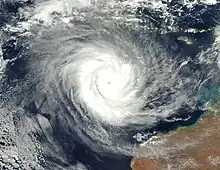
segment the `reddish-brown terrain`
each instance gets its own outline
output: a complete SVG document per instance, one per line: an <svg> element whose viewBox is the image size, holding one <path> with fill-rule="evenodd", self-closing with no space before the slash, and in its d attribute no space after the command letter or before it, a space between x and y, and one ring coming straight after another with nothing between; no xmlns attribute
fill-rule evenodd
<svg viewBox="0 0 220 170"><path fill-rule="evenodd" d="M172 148L172 146L185 146L179 149L178 149L173 152L169 152L165 155L153 158L149 158L143 159L134 158L131 164L132 170L164 170L168 169L179 170L220 170L220 115L217 114L217 112L209 112L204 115L196 125L189 127L183 128L179 128L178 130L167 133L169 134L164 134L158 135L166 141L162 145L163 148ZM215 104L215 108L219 108L219 103Z"/></svg>

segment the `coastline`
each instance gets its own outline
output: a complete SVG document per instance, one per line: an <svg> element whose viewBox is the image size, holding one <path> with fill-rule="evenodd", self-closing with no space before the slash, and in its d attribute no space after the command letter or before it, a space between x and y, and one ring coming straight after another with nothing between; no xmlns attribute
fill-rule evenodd
<svg viewBox="0 0 220 170"><path fill-rule="evenodd" d="M159 134L158 136L166 141L159 147L168 148L179 148L174 152L167 152L167 154L159 157L142 159L137 158L133 158L131 165L132 170L163 170L168 169L199 170L210 169L214 170L218 170L220 165L220 149L219 151L220 143L220 132L219 134L220 126L220 114L219 102L213 104L211 104L211 107L217 107L214 112L211 109L202 115L199 120L195 124L188 127L179 128L175 131L171 131L166 134ZM187 145L184 147L182 146Z"/></svg>

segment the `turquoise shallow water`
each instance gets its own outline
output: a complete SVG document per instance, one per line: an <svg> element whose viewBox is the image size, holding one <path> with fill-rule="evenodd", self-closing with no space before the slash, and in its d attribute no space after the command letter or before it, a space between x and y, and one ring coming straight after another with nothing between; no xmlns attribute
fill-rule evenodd
<svg viewBox="0 0 220 170"><path fill-rule="evenodd" d="M198 102L200 105L204 105L206 103L211 101L212 102L217 102L217 98L220 94L220 83L215 83L217 84L212 84L208 87L202 87L198 93Z"/></svg>

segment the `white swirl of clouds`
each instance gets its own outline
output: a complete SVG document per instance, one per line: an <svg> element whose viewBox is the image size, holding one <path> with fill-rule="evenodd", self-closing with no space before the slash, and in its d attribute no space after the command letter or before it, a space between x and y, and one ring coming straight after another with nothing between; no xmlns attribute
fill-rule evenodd
<svg viewBox="0 0 220 170"><path fill-rule="evenodd" d="M66 147L72 155L79 143L86 145L99 155L111 155L111 153L140 156L162 156L171 151L181 149L186 146L166 148L158 142L143 142L150 136L144 130L151 128L161 120L172 122L176 121L175 117L171 120L167 118L176 114L179 109L186 108L187 113L196 109L197 93L200 86L214 76L219 77L219 71L214 71L213 64L219 63L219 56L208 50L206 55L200 55L198 64L204 63L200 70L190 66L191 59L169 54L146 30L147 26L141 27L137 22L135 15L136 8L140 5L139 1L117 1L55 0L36 0L34 7L19 8L19 15L23 19L15 25L6 25L7 30L14 32L21 32L20 36L26 40L30 46L27 51L28 56L23 58L28 68L28 73L15 90L18 99L12 98L13 102L20 103L20 99L25 96L20 107L30 104L30 109L26 111L34 114L25 112L25 116L33 118L31 125L36 123L36 128L48 141L41 144L45 153L64 161L69 152L62 149ZM168 8L162 2L156 3L151 3L149 8ZM130 142L134 138L145 146L144 148ZM210 49L216 52L219 47L218 35L214 47ZM6 62L2 60L2 70L0 67L0 80L5 68ZM87 169L79 163L74 169ZM210 71L206 66L212 63ZM216 29L216 34L220 31Z"/></svg>
<svg viewBox="0 0 220 170"><path fill-rule="evenodd" d="M126 51L119 51L117 55L118 46L109 44L105 42L94 42L94 43L84 44L83 48L76 51L76 53L71 62L64 67L60 74L64 82L65 91L70 91L72 102L81 104L87 109L89 114L94 118L113 125L117 125L121 126L129 124L129 123L138 121L134 119L135 115L142 114L139 110L144 104L144 99L138 93L144 86L145 66L139 61L132 61L126 53ZM72 91L73 87L75 87L75 92Z"/></svg>
<svg viewBox="0 0 220 170"><path fill-rule="evenodd" d="M46 94L49 105L46 111L50 110L54 113L64 115L63 111L54 110L54 108L65 106L75 123L68 123L83 141L96 151L101 151L100 146L115 152L122 152L128 154L132 154L133 146L125 141L122 136L126 136L129 130L133 131L146 129L151 127L160 120L164 120L171 115L175 113L182 105L186 104L193 108L195 104L195 96L192 95L192 89L197 82L185 77L181 77L178 73L180 68L175 69L175 63L162 47L147 35L142 35L136 36L135 31L131 31L126 28L112 24L103 24L85 21L83 22L75 22L74 26L70 28L63 28L59 27L42 30L32 41L32 46L30 49L34 57L30 59L31 69L34 75L32 78L41 84L37 88L40 92Z"/></svg>
<svg viewBox="0 0 220 170"><path fill-rule="evenodd" d="M20 11L28 20L17 24L25 30L26 28L31 34L28 41L30 45L29 52L30 57L27 60L30 73L29 82L37 83L35 101L39 106L43 94L47 99L40 111L56 118L68 126L74 139L84 143L97 152L103 153L103 151L119 152L125 154L133 154L134 146L126 140L136 133L151 127L158 123L159 120L167 120L168 117L176 113L183 106L191 111L196 108L196 95L198 87L202 83L200 71L191 72L189 64L190 59L182 58L178 62L179 56L173 56L166 51L147 31L136 23L135 16L124 15L125 7L137 1L129 1L118 2L112 1L95 1L92 3L84 3L85 1L52 1L39 1L34 9ZM49 123L55 124L52 118ZM135 10L128 14L134 14ZM128 22L128 18L134 18Z"/></svg>

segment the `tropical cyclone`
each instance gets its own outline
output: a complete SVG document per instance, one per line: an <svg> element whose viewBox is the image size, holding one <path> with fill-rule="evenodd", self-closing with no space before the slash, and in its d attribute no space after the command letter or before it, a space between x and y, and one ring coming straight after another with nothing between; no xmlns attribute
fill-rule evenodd
<svg viewBox="0 0 220 170"><path fill-rule="evenodd" d="M67 26L61 23L53 25L39 25L28 30L33 34L26 39L30 46L27 51L30 55L27 60L29 73L28 79L24 82L36 83L36 91L32 91L35 101L41 101L42 96L45 96L45 102L40 111L49 114L51 117L56 116L68 121L67 126L77 134L80 140L97 152L107 152L122 153L128 155L133 155L133 146L127 139L130 135L149 128L155 125L160 121L171 121L167 118L176 114L183 114L179 111L192 112L198 109L197 104L197 93L199 88L206 82L217 81L219 70L215 68L215 73L212 72L213 68L210 68L208 64L202 66L203 60L199 61L197 59L176 57L169 53L142 27L136 27L136 21L130 22L131 26L126 24L126 19L124 24L118 23L118 20L114 20L114 13L110 12L113 9L107 7L110 4L95 2L88 12L84 7L74 9L80 17L72 18ZM107 11L98 12L99 5L106 7ZM195 67L196 64L201 64L201 67ZM208 77L212 73L212 78Z"/></svg>
<svg viewBox="0 0 220 170"><path fill-rule="evenodd" d="M19 52L18 58L14 59L11 68L19 67L18 71L13 72L15 78L7 77L5 81L10 84L10 94L3 92L4 104L16 111L16 115L22 112L21 117L32 121L35 128L34 133L43 138L42 145L46 156L56 158L58 163L62 164L71 162L77 148L76 143L86 145L88 149L99 155L104 156L114 154L132 157L137 146L131 142L133 136L138 133L157 125L160 121L171 122L175 121L175 115L180 115L200 109L197 105L197 92L204 83L219 79L219 71L217 67L212 68L202 59L195 59L169 53L145 27L138 26L134 10L130 13L125 7L131 5L125 1L92 1L92 3L83 3L86 1L58 1L36 1L33 9L27 7L19 9L18 22L12 26L6 25L5 31L11 32L12 36L22 39L25 47L25 53ZM20 128L19 123L16 122L17 128ZM131 14L124 17L124 13ZM8 86L1 88L8 90ZM22 121L18 118L18 122Z"/></svg>
<svg viewBox="0 0 220 170"><path fill-rule="evenodd" d="M197 82L194 80L190 81L178 73L182 66L175 66L175 61L170 58L163 49L146 35L143 39L128 34L126 28L120 28L113 24L94 26L90 23L83 22L85 23L79 23L70 29L56 28L52 28L48 30L41 30L41 36L34 37L35 41L32 41L30 51L35 58L29 58L29 65L33 79L37 84L37 93L46 95L49 112L56 112L53 107L55 102L57 107L61 109L64 105L69 113L72 117L74 122L68 125L77 127L76 131L84 131L92 140L99 141L101 145L113 150L113 151L120 150L121 144L118 146L119 143L124 143L121 137L117 137L114 131L107 132L108 128L113 127L117 133L125 133L119 129L126 127L132 131L135 131L151 127L160 119L164 120L169 116L176 113L179 108L183 105L188 105L191 110L195 107L195 97L192 90ZM121 142L112 143L111 139L118 140ZM148 42L150 47L141 47ZM128 150L133 149L128 144ZM86 137L78 132L82 138ZM105 140L102 139L105 135ZM61 106L60 100L63 104Z"/></svg>

